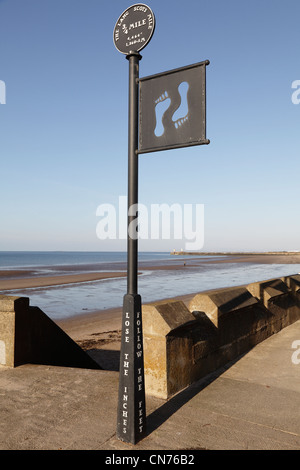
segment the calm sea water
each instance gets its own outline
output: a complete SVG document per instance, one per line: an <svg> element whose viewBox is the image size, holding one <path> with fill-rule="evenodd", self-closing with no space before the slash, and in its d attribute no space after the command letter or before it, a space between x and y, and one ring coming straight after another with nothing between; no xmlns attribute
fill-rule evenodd
<svg viewBox="0 0 300 470"><path fill-rule="evenodd" d="M28 251L20 251L16 252L12 251L0 251L0 269L7 268L28 268L64 266L74 265L75 266L97 264L115 263L126 262L127 255L126 252L70 252L54 251L48 252L36 251L32 252ZM170 254L161 252L142 252L138 254L141 261L145 261L154 260L152 261L170 259Z"/></svg>
<svg viewBox="0 0 300 470"><path fill-rule="evenodd" d="M300 264L261 264L228 262L223 264L215 264L211 262L218 257L203 256L196 258L202 262L196 266L189 266L187 270L183 266L184 261L188 264L193 264L191 257L182 256L172 256L168 253L154 252L148 253L140 252L139 257L139 292L144 303L165 298L194 293L216 288L236 286L267 279L295 274L300 271ZM40 307L51 319L62 319L98 310L122 306L123 297L126 292L126 277L105 280L86 282L54 287L1 291L2 294L26 296L30 298L30 304ZM78 272L78 268L83 271L100 270L126 270L126 252L0 252L0 269L32 269L36 275L61 273L65 269L71 274L73 266L74 272ZM182 264L183 270L142 270L146 266L152 266L167 265Z"/></svg>

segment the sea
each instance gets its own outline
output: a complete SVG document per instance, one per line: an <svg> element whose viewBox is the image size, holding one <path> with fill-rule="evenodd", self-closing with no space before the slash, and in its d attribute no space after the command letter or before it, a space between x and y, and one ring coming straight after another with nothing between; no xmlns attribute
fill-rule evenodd
<svg viewBox="0 0 300 470"><path fill-rule="evenodd" d="M138 291L142 298L143 304L167 298L196 293L217 288L237 286L283 276L293 275L300 272L300 264L257 264L253 262L237 263L233 256L200 256L173 255L167 252L140 252L138 256L139 262ZM12 295L30 297L30 305L39 307L53 320L62 320L72 317L110 308L121 307L127 288L127 277L116 277L116 278L47 287L7 290L0 291L0 295ZM71 274L90 272L104 272L109 271L126 272L127 252L84 252L58 251L54 252L38 251L0 251L0 271L11 270L30 271L32 276L39 276ZM229 258L226 263L215 263L225 257ZM168 269L153 269L164 265ZM181 269L171 269L175 265Z"/></svg>

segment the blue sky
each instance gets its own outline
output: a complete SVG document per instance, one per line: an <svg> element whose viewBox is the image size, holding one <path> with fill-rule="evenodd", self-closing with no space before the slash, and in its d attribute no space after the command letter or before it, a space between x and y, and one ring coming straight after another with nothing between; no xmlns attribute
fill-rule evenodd
<svg viewBox="0 0 300 470"><path fill-rule="evenodd" d="M298 0L250 0L213 0L207 1L147 0L156 17L156 27L152 40L141 53L140 73L142 77L209 59L211 64L207 68L207 136L211 141L210 145L139 155L139 201L146 205L154 203L204 204L204 250L300 250L299 183L300 106L292 103L292 82L300 79L299 56L300 30L299 26L300 4ZM114 48L112 30L120 14L133 3L122 0L0 0L0 79L6 83L6 104L0 106L1 137L0 142L1 167L0 204L1 221L0 250L126 250L125 240L99 240L96 234L98 205L108 203L118 206L119 197L127 194L127 132L128 60ZM169 250L181 248L181 241L174 247L174 242L147 240L140 243L140 250Z"/></svg>

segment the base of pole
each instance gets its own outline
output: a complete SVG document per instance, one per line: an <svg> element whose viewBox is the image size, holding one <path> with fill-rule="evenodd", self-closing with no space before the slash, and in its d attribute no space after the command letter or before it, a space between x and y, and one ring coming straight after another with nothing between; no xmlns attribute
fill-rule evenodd
<svg viewBox="0 0 300 470"><path fill-rule="evenodd" d="M125 294L123 304L122 335L120 361L119 384L119 393L117 419L117 438L125 442L135 444L146 435L146 414L145 397L144 374L143 342L142 325L141 298L139 294Z"/></svg>

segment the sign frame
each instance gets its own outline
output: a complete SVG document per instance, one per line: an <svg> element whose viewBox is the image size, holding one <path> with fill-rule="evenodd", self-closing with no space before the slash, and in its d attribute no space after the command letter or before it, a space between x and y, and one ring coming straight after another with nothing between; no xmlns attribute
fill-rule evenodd
<svg viewBox="0 0 300 470"><path fill-rule="evenodd" d="M151 152L175 149L199 145L206 145L210 143L210 140L206 138L206 66L210 63L209 59L201 62L178 68L152 75L139 79L139 145L138 154L151 153ZM143 96L143 84L152 81L154 88L155 82L166 77L170 80L172 75L174 76L180 73L184 77L185 72L190 72L191 70L199 67L203 68L203 71L201 83L201 111L200 109L201 117L201 136L184 142L172 144L172 143L143 146L143 132L149 136L149 126L143 123L144 115L149 115L143 107L148 105L143 102L147 100ZM159 138L153 138L151 139L159 141ZM147 92L144 93L147 99Z"/></svg>

